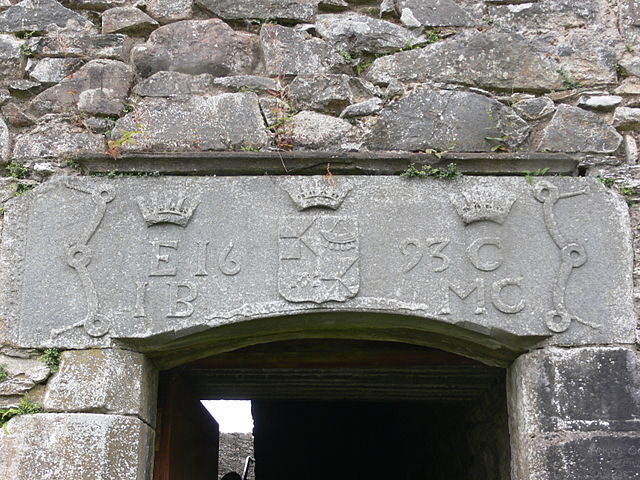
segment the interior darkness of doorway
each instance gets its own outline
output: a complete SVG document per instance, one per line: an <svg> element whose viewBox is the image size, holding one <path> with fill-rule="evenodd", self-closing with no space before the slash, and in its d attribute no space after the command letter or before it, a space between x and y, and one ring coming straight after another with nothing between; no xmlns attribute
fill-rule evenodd
<svg viewBox="0 0 640 480"><path fill-rule="evenodd" d="M307 480L470 480L508 479L509 447L505 405L494 404L478 409L479 405L467 404L409 403L259 401L253 402L255 467L256 480L302 479Z"/></svg>
<svg viewBox="0 0 640 480"><path fill-rule="evenodd" d="M161 378L161 390L173 394L161 396L161 415L165 417L183 406L187 391L193 400L230 399L253 400L255 480L324 480L393 479L410 480L509 480L510 447L504 370L438 350L395 343L334 340L300 340L258 345L192 362L164 372ZM178 466L183 463L174 442L168 440L156 455L156 465L167 463ZM178 444L202 445L205 441L181 435ZM211 467L203 464L203 477L190 475L190 480L211 479ZM174 475L163 476L159 468L155 479L178 480ZM191 470L195 470L192 455L187 462ZM164 426L160 438L166 438ZM217 451L217 443L209 452Z"/></svg>

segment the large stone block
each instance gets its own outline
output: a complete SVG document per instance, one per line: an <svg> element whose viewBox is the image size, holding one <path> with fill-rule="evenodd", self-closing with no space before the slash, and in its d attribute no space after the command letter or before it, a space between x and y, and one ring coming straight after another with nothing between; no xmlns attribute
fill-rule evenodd
<svg viewBox="0 0 640 480"><path fill-rule="evenodd" d="M103 136L92 134L83 127L73 123L70 119L63 116L47 115L33 130L17 136L13 150L13 158L18 161L36 161L48 158L58 158L83 152L101 153L106 151L106 143Z"/></svg>
<svg viewBox="0 0 640 480"><path fill-rule="evenodd" d="M42 32L51 30L56 27L65 27L72 21L81 26L91 27L91 22L81 15L63 6L58 2L54 0L25 0L12 6L0 14L0 32Z"/></svg>
<svg viewBox="0 0 640 480"><path fill-rule="evenodd" d="M579 108L568 105L559 105L551 121L544 129L542 138L538 145L538 150L547 151L578 152L611 153L616 151L622 142L622 136L600 116L595 113Z"/></svg>
<svg viewBox="0 0 640 480"><path fill-rule="evenodd" d="M133 82L134 72L130 66L122 62L111 60L102 59L91 61L82 67L78 71L64 79L58 84L37 95L32 101L31 105L38 113L63 112L68 113L77 109L91 114L106 115L119 115L122 111L124 102Z"/></svg>
<svg viewBox="0 0 640 480"><path fill-rule="evenodd" d="M373 127L365 145L375 150L408 150L413 151L429 149L456 151L490 151L500 142L509 148L517 148L528 137L529 127L513 110L490 98L474 93L449 90L432 90L425 88L415 90L404 98L385 107L380 113L380 118Z"/></svg>
<svg viewBox="0 0 640 480"><path fill-rule="evenodd" d="M10 35L0 35L0 85L5 85L11 80L22 77L26 63L26 60L22 53L21 49L23 42Z"/></svg>
<svg viewBox="0 0 640 480"><path fill-rule="evenodd" d="M258 103L258 96L254 93L228 93L219 95L190 96L185 98L169 99L148 97L138 104L136 110L119 120L114 131L114 138L118 138L126 132L134 132L129 141L122 144L122 150L165 151L221 150L260 149L266 146L270 141Z"/></svg>
<svg viewBox="0 0 640 480"><path fill-rule="evenodd" d="M153 430L139 419L131 417L91 414L38 414L15 417L0 432L0 469L5 477L14 480L74 479L93 480L147 480L151 473L151 462L153 447Z"/></svg>
<svg viewBox="0 0 640 480"><path fill-rule="evenodd" d="M640 479L640 437L636 434L608 435L590 434L583 436L563 437L543 439L533 439L527 443L525 447L519 447L512 465L512 476L520 480L629 480Z"/></svg>
<svg viewBox="0 0 640 480"><path fill-rule="evenodd" d="M616 347L593 347L589 348L557 349L545 349L524 355L515 362L510 373L513 390L513 405L512 411L517 418L518 431L523 435L545 432L576 431L640 431L637 420L640 416L640 356L633 350Z"/></svg>
<svg viewBox="0 0 640 480"><path fill-rule="evenodd" d="M425 42L424 36L415 34L408 30L390 22L354 13L344 14L324 14L317 17L315 24L318 34L339 51L353 52L390 53L411 46Z"/></svg>
<svg viewBox="0 0 640 480"><path fill-rule="evenodd" d="M259 66L259 51L257 35L234 31L231 27L218 18L208 20L187 20L160 27L153 32L146 43L134 47L131 54L132 61L142 76L146 77L163 70L194 74L208 73L217 76L222 76L253 73Z"/></svg>
<svg viewBox="0 0 640 480"><path fill-rule="evenodd" d="M306 33L282 26L266 24L261 28L260 37L267 74L274 76L287 75L332 73L342 65L346 65L348 61L326 42L321 39L313 37Z"/></svg>
<svg viewBox="0 0 640 480"><path fill-rule="evenodd" d="M217 16L226 20L248 19L279 20L302 22L312 22L317 11L318 0L264 0L257 2L254 0L196 0L197 4Z"/></svg>
<svg viewBox="0 0 640 480"><path fill-rule="evenodd" d="M44 407L50 412L95 412L125 415L136 415L146 423L155 425L155 414L156 372L148 360L141 354L119 349L94 349L90 350L68 351L63 353L59 372L48 382L44 400Z"/></svg>
<svg viewBox="0 0 640 480"><path fill-rule="evenodd" d="M634 342L636 322L633 310L631 237L625 200L599 182L586 178L541 178L530 184L522 177L483 178L465 177L448 181L391 177L327 177L295 177L61 178L11 202L6 208L3 232L0 301L12 341L24 346L50 345L85 348L124 340L157 349L193 334L210 330L212 344L231 345L238 337L258 341L260 335L286 336L302 330L299 321L319 335L360 334L363 338L396 339L406 331L411 342L444 346L496 363L538 344L569 345ZM313 313L337 319L313 322ZM346 312L370 313L350 316Z"/></svg>
<svg viewBox="0 0 640 480"><path fill-rule="evenodd" d="M549 57L545 51L541 42L528 39L521 35L501 32L476 32L459 33L452 38L419 48L386 56L376 59L366 74L367 79L375 83L387 84L393 80L417 82L424 82L428 80L459 83L491 89L540 91L559 89L563 87L562 80L559 73L560 67L556 60Z"/></svg>
<svg viewBox="0 0 640 480"><path fill-rule="evenodd" d="M104 58L128 62L131 48L133 44L131 38L122 34L100 34L85 30L79 31L72 28L67 29L60 29L49 33L45 36L31 39L30 47L37 55L70 58L78 57L95 59Z"/></svg>

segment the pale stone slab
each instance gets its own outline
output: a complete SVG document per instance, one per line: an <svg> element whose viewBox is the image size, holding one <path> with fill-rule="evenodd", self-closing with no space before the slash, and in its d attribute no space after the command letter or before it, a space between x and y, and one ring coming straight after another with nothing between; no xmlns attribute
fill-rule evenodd
<svg viewBox="0 0 640 480"><path fill-rule="evenodd" d="M110 480L147 480L151 472L150 463L153 445L153 430L137 418L111 415L87 414L38 414L16 417L9 422L5 429L0 429L0 470L5 478L16 480L73 479Z"/></svg>
<svg viewBox="0 0 640 480"><path fill-rule="evenodd" d="M91 349L93 350L67 351L63 353L59 371L48 384L44 400L44 407L50 412L96 412L126 415L136 415L145 422L153 425L155 421L155 406L154 399L156 387L156 372L148 360L141 354L120 349Z"/></svg>
<svg viewBox="0 0 640 480"><path fill-rule="evenodd" d="M117 338L158 348L187 335L225 325L241 328L245 321L283 316L276 324L286 330L284 317L304 313L363 312L401 315L411 328L477 343L491 349L523 350L523 344L542 341L553 344L633 343L635 324L632 302L632 250L627 206L620 196L589 178L535 178L530 185L524 177L500 178L465 177L449 181L392 177L199 177L59 178L7 204L3 235L1 303L12 339L22 346L54 345L68 347L105 346ZM392 317L360 316L358 322L378 330L379 337L390 338L388 329L398 325ZM327 332L342 325L328 322L320 324Z"/></svg>

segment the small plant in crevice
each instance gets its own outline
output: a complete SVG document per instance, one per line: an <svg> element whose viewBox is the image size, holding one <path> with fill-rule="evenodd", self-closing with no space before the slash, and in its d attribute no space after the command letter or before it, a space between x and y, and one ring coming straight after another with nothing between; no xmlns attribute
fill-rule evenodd
<svg viewBox="0 0 640 480"><path fill-rule="evenodd" d="M560 69L556 72L560 75L563 86L567 89L574 89L582 87L582 84L572 79L568 73L564 69Z"/></svg>
<svg viewBox="0 0 640 480"><path fill-rule="evenodd" d="M546 168L540 168L533 171L528 170L524 170L522 173L524 174L526 182L533 186L534 178L535 177L540 176L544 176L548 173L550 169L549 167L544 167Z"/></svg>
<svg viewBox="0 0 640 480"><path fill-rule="evenodd" d="M14 161L12 161L7 164L6 169L9 176L14 179L23 179L27 177L30 172L28 168L21 164Z"/></svg>
<svg viewBox="0 0 640 480"><path fill-rule="evenodd" d="M628 184L620 183L613 177L608 177L601 175L597 175L596 179L605 186L609 188L615 188L624 198L628 206L631 207L637 206L639 201L637 197L639 193L637 187Z"/></svg>
<svg viewBox="0 0 640 480"><path fill-rule="evenodd" d="M44 408L40 405L32 401L25 395L21 400L17 408L0 409L0 424L5 432L6 434L6 425L9 420L15 417L23 415L42 413L44 412Z"/></svg>
<svg viewBox="0 0 640 480"><path fill-rule="evenodd" d="M637 191L636 187L628 185L622 184L618 186L618 190L620 194L624 197L626 202L629 207L633 207L638 204L638 200L636 199Z"/></svg>
<svg viewBox="0 0 640 480"><path fill-rule="evenodd" d="M281 88L267 90L267 92L275 98L275 105L271 108L271 112L274 118L270 121L269 129L273 135L274 146L280 150L289 150L293 149L293 142L286 127L288 122L298 112L290 103L287 93L286 88L280 87ZM280 79L278 78L278 84L280 84Z"/></svg>
<svg viewBox="0 0 640 480"><path fill-rule="evenodd" d="M43 353L39 358L39 360L46 364L49 368L52 373L54 373L58 371L62 353L61 349L53 348L45 349Z"/></svg>
<svg viewBox="0 0 640 480"><path fill-rule="evenodd" d="M135 136L142 134L141 124L137 123L136 122L134 130L119 130L119 138L113 139L108 140L107 145L107 154L111 156L115 161L120 155L121 148L125 145L130 144L136 144Z"/></svg>
<svg viewBox="0 0 640 480"><path fill-rule="evenodd" d="M411 163L404 172L400 174L401 177L416 178L432 178L448 180L462 176L462 174L455 163L451 163L444 167L434 167L430 165L423 165L421 169L417 168L414 163Z"/></svg>
<svg viewBox="0 0 640 480"><path fill-rule="evenodd" d="M71 159L67 159L66 161L65 159L65 165L75 170L80 171L81 169L81 165L76 161Z"/></svg>
<svg viewBox="0 0 640 480"><path fill-rule="evenodd" d="M618 64L616 64L616 74L618 78L619 79L623 79L629 77L629 73L627 71L622 65Z"/></svg>
<svg viewBox="0 0 640 480"><path fill-rule="evenodd" d="M617 180L613 177L606 177L601 175L597 175L599 176L596 176L596 179L605 186L610 188L614 186Z"/></svg>
<svg viewBox="0 0 640 480"><path fill-rule="evenodd" d="M430 44L438 42L442 40L442 38L438 29L431 29L426 32L426 44Z"/></svg>
<svg viewBox="0 0 640 480"><path fill-rule="evenodd" d="M33 57L35 53L32 49L30 45L28 43L24 43L20 45L20 49L22 53L25 57Z"/></svg>
<svg viewBox="0 0 640 480"><path fill-rule="evenodd" d="M9 374L5 366L4 365L0 365L0 383L7 379L9 376Z"/></svg>
<svg viewBox="0 0 640 480"><path fill-rule="evenodd" d="M16 183L14 184L15 194L16 196L20 196L25 194L34 189L36 185L31 183Z"/></svg>
<svg viewBox="0 0 640 480"><path fill-rule="evenodd" d="M511 137L507 135L500 137L492 137L488 136L484 139L491 144L491 152L508 152L509 150L508 146L508 142Z"/></svg>

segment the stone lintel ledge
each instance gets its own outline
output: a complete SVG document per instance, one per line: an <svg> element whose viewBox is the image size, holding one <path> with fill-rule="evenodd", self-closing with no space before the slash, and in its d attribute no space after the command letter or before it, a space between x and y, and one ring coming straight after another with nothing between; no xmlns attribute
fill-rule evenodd
<svg viewBox="0 0 640 480"><path fill-rule="evenodd" d="M86 174L114 173L121 174L136 174L156 172L162 175L253 175L326 174L328 166L333 174L363 175L394 175L402 173L411 164L443 167L454 162L463 175L524 175L524 172L548 168L547 175L579 175L579 166L585 154L551 153L493 153L447 152L439 155L408 152L174 152L168 153L128 153L115 158L105 154L82 154L72 158Z"/></svg>

